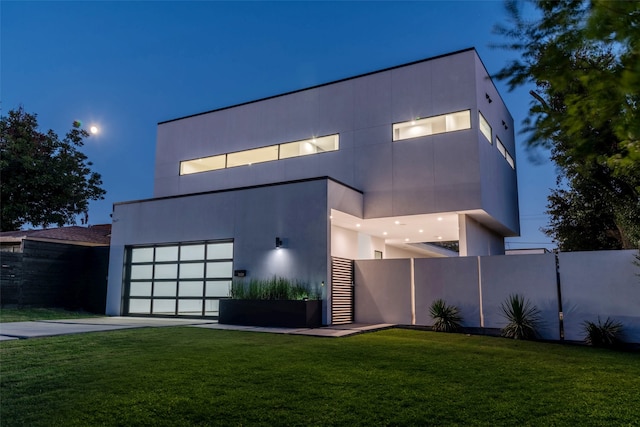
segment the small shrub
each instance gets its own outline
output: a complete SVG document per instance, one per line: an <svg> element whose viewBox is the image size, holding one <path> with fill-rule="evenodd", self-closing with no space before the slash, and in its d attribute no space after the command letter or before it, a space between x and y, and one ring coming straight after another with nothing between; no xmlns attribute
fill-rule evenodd
<svg viewBox="0 0 640 427"><path fill-rule="evenodd" d="M444 300L440 299L434 301L430 307L430 314L434 321L432 328L434 331L445 332L452 332L458 330L461 326L462 318L459 313L459 309L455 306L446 304Z"/></svg>
<svg viewBox="0 0 640 427"><path fill-rule="evenodd" d="M522 296L517 294L512 294L501 305L502 314L509 322L501 331L501 335L508 338L519 339L534 339L538 337L537 329L541 321L540 312L537 308Z"/></svg>
<svg viewBox="0 0 640 427"><path fill-rule="evenodd" d="M291 300L320 299L320 293L309 286L298 283L285 278L277 277L270 279L251 279L248 283L243 281L234 281L231 286L230 293L230 298L235 299L262 300Z"/></svg>
<svg viewBox="0 0 640 427"><path fill-rule="evenodd" d="M586 343L595 347L613 347L622 343L621 337L623 328L622 323L608 318L603 324L599 316L597 323L588 321L583 322L583 329L586 335L584 339Z"/></svg>

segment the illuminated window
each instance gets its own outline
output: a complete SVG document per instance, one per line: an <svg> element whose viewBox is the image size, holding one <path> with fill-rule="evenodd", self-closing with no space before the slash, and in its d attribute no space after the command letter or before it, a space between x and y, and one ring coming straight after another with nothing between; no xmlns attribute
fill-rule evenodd
<svg viewBox="0 0 640 427"><path fill-rule="evenodd" d="M339 139L337 134L288 143L280 144L280 153L279 158L282 159L308 155L331 151L336 151L339 147Z"/></svg>
<svg viewBox="0 0 640 427"><path fill-rule="evenodd" d="M248 150L227 154L227 168L234 167L276 160L278 159L278 145L271 146Z"/></svg>
<svg viewBox="0 0 640 427"><path fill-rule="evenodd" d="M498 137L496 135L496 145L498 150L502 156L506 158L506 149Z"/></svg>
<svg viewBox="0 0 640 427"><path fill-rule="evenodd" d="M511 167L513 169L515 169L515 164L514 160L511 155L507 152L505 157L508 163Z"/></svg>
<svg viewBox="0 0 640 427"><path fill-rule="evenodd" d="M196 173L215 170L222 169L226 168L226 155L218 155L214 156L196 159L188 161L184 161L180 163L180 174L183 175Z"/></svg>
<svg viewBox="0 0 640 427"><path fill-rule="evenodd" d="M459 130L470 129L471 127L470 114L469 110L445 115L446 123L446 132L450 132Z"/></svg>
<svg viewBox="0 0 640 427"><path fill-rule="evenodd" d="M393 140L396 141L437 134L462 130L470 128L470 110L458 112L399 123L393 125Z"/></svg>
<svg viewBox="0 0 640 427"><path fill-rule="evenodd" d="M489 142L492 143L492 131L491 127L487 121L481 113L479 111L479 126L482 133Z"/></svg>
<svg viewBox="0 0 640 427"><path fill-rule="evenodd" d="M501 155L505 158L507 162L511 167L513 169L515 169L515 163L513 158L506 149L499 138L496 135L496 145Z"/></svg>
<svg viewBox="0 0 640 427"><path fill-rule="evenodd" d="M339 134L331 135L253 149L185 161L180 162L180 175L185 175L222 169L276 160L334 151L339 150ZM454 125L458 119L452 118Z"/></svg>

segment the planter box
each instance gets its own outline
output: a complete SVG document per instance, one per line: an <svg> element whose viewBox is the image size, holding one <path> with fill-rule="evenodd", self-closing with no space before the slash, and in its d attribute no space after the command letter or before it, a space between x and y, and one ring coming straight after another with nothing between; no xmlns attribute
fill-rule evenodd
<svg viewBox="0 0 640 427"><path fill-rule="evenodd" d="M254 326L287 327L300 328L312 328L322 326L322 300L243 300L225 299L219 301L219 316L218 323L227 324Z"/></svg>

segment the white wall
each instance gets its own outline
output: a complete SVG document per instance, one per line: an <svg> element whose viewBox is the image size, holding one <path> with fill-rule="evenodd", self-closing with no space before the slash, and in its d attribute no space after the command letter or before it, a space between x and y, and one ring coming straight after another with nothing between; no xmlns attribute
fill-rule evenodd
<svg viewBox="0 0 640 427"><path fill-rule="evenodd" d="M482 135L478 135L479 141L479 156L482 196L482 204L489 215L504 223L515 232L519 234L519 223L517 219L519 212L517 190L517 178L518 160L516 156L516 149L513 118L502 101L500 96L491 80L486 78L487 72L479 57L476 57L476 93L477 107L492 127L492 143L490 144ZM497 149L496 137L497 135L516 163L515 171ZM488 102L486 95L493 101Z"/></svg>
<svg viewBox="0 0 640 427"><path fill-rule="evenodd" d="M385 253L385 246L384 239L340 227L331 224L331 256L339 257L353 260L360 259L374 259L374 251L379 251Z"/></svg>
<svg viewBox="0 0 640 427"><path fill-rule="evenodd" d="M305 90L161 124L158 128L154 196L157 197L328 176L363 192L363 218L371 218L477 209L489 212L503 233L514 235L519 229L515 171L504 170L504 163L497 160L497 149L479 138L477 112L487 90L495 97L485 115L495 130L508 113L484 69L478 66L479 60L474 49ZM179 176L179 161L309 138L313 136L340 133L339 151L183 176ZM458 111L471 110L472 129L395 142L391 140L393 123ZM510 147L513 143L513 125L500 135Z"/></svg>
<svg viewBox="0 0 640 427"><path fill-rule="evenodd" d="M480 308L478 303L480 299L478 280L478 257L465 257L461 258L447 258L415 259L415 291L416 313L416 325L432 325L432 320L429 313L429 308L436 299L444 299L447 303L458 307L463 318L463 325L469 327L480 327Z"/></svg>
<svg viewBox="0 0 640 427"><path fill-rule="evenodd" d="M120 315L123 286L124 249L126 245L138 245L234 238L234 269L246 269L249 278L267 278L279 276L300 280L319 285L323 281L328 284L328 244L327 239L329 220L326 213L327 199L327 180L323 179L298 183L164 199L116 205L114 210L107 301L107 315ZM284 248L275 249L275 237L283 238Z"/></svg>
<svg viewBox="0 0 640 427"><path fill-rule="evenodd" d="M422 252L418 251L413 251L409 249L406 249L395 246L389 245L385 245L384 258L388 259L411 258L427 258L430 257Z"/></svg>
<svg viewBox="0 0 640 427"><path fill-rule="evenodd" d="M514 257L510 256L490 256L480 257L481 272L482 306L484 317L484 326L488 328L503 328L508 322L503 316L500 308L510 294L518 294L523 296L532 304L538 308L544 321L540 326L538 331L543 339L560 340L558 313L558 298L556 278L555 258L554 254L543 254Z"/></svg>
<svg viewBox="0 0 640 427"><path fill-rule="evenodd" d="M538 331L544 339L560 340L560 327L558 307L558 289L556 275L556 260L554 254L534 254L517 256L496 256L414 259L414 281L415 305L410 305L411 285L411 259L356 261L356 321L411 324L411 315L415 310L415 324L420 325L432 325L432 320L428 314L429 305L438 297L461 308L465 326L499 329L506 325L507 321L501 314L500 305L513 293L522 295L539 309L543 320ZM640 343L640 267L633 264L637 250L559 253L559 265L565 340L582 341L585 335L583 328L583 321L597 321L598 315L604 322L608 316L624 325L626 342Z"/></svg>
<svg viewBox="0 0 640 427"><path fill-rule="evenodd" d="M356 323L378 323L411 324L411 307L410 260L402 259L394 260L363 260L354 262L354 300L355 304L354 317Z"/></svg>
<svg viewBox="0 0 640 427"><path fill-rule="evenodd" d="M358 258L358 234L357 232L333 225L331 225L331 256L344 258L353 260Z"/></svg>
<svg viewBox="0 0 640 427"><path fill-rule="evenodd" d="M491 230L468 215L459 214L459 256L482 255L504 255L504 237Z"/></svg>
<svg viewBox="0 0 640 427"><path fill-rule="evenodd" d="M640 267L633 264L637 250L605 251L560 253L559 258L566 340L581 340L583 336L583 321L597 322L599 316L603 322L609 317L622 322L627 332L627 341L640 343L640 275Z"/></svg>

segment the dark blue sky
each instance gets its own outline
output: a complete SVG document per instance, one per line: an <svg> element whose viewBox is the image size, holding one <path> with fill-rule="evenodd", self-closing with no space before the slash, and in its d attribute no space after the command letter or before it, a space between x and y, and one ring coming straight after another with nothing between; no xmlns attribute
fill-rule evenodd
<svg viewBox="0 0 640 427"><path fill-rule="evenodd" d="M498 71L515 54L489 47L502 39L492 33L493 26L507 20L502 1L348 2L40 2L4 1L0 2L1 35L0 96L3 114L21 105L29 112L37 113L41 130L52 129L62 136L76 119L88 126L95 123L102 131L88 139L84 150L103 179L107 199L91 203L89 215L91 224L109 222L112 203L152 197L156 122L257 99L475 46L490 74ZM556 178L546 153L538 153L544 164L533 164L523 146L524 135L516 135L522 237L508 239L508 248L551 247L549 239L537 230L546 224L546 197ZM518 125L526 115L530 96L526 87L510 94L503 83L495 82Z"/></svg>

